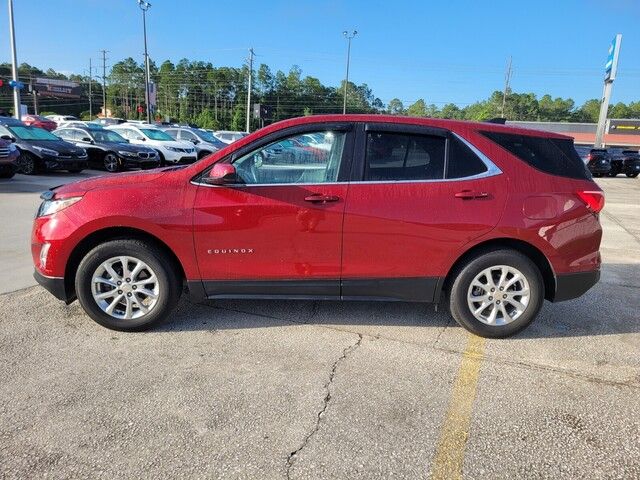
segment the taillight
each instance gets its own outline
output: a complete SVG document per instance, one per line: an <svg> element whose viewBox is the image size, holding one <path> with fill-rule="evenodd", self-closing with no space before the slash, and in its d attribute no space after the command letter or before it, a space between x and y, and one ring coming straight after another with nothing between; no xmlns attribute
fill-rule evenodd
<svg viewBox="0 0 640 480"><path fill-rule="evenodd" d="M604 195L602 191L577 191L576 193L579 198L583 201L590 210L596 213L600 212L603 208L605 203Z"/></svg>
<svg viewBox="0 0 640 480"><path fill-rule="evenodd" d="M587 160L590 161L592 159L592 155L590 152L587 156Z"/></svg>

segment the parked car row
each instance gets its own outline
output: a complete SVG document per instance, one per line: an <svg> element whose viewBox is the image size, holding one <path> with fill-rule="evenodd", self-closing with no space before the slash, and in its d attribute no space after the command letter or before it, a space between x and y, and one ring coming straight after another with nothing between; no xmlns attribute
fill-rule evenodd
<svg viewBox="0 0 640 480"><path fill-rule="evenodd" d="M593 148L582 146L576 146L576 149L583 160L594 177L598 177L607 176L614 177L620 174L624 174L630 178L636 178L640 173L640 152L637 150L615 148L611 149L601 148Z"/></svg>
<svg viewBox="0 0 640 480"><path fill-rule="evenodd" d="M54 116L55 120L30 114L24 121L9 117L0 117L0 178L10 178L17 172L31 175L42 171L55 170L64 170L77 173L88 167L100 168L112 173L132 168L148 169L170 164L190 164L228 146L210 132L202 129L181 126L160 128L156 125L126 121L104 126L98 123L81 121L72 116Z"/></svg>

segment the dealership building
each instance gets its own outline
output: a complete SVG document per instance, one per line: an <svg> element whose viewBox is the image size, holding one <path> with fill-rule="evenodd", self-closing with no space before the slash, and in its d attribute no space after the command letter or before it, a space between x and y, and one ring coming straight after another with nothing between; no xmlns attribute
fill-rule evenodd
<svg viewBox="0 0 640 480"><path fill-rule="evenodd" d="M519 121L507 121L506 124L520 127L546 131L567 135L573 137L576 144L581 145L593 146L595 142L597 123L541 122ZM640 149L640 119L609 119L607 121L604 138L604 143L606 147L626 147L632 149Z"/></svg>

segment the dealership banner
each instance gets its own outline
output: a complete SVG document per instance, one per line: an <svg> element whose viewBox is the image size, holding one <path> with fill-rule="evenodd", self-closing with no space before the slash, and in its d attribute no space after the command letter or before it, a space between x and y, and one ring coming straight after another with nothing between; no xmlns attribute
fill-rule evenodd
<svg viewBox="0 0 640 480"><path fill-rule="evenodd" d="M42 96L46 96L62 98L80 98L81 94L81 88L78 83L66 80L45 78L37 77L31 84L34 89Z"/></svg>

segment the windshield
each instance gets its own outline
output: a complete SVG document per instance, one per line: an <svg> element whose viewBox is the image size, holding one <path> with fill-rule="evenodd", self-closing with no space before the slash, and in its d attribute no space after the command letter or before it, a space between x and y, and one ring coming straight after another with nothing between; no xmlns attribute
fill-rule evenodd
<svg viewBox="0 0 640 480"><path fill-rule="evenodd" d="M174 141L173 138L163 131L156 129L139 129L144 135L153 140L160 141Z"/></svg>
<svg viewBox="0 0 640 480"><path fill-rule="evenodd" d="M24 140L45 140L49 141L60 140L58 137L41 128L36 127L20 126L10 126L9 129L17 138Z"/></svg>
<svg viewBox="0 0 640 480"><path fill-rule="evenodd" d="M116 132L114 131L96 129L91 132L96 142L106 142L123 143L127 143L126 139Z"/></svg>
<svg viewBox="0 0 640 480"><path fill-rule="evenodd" d="M227 146L228 145L221 141L217 138L210 132L204 131L198 131L197 134L199 137L207 142L212 144L219 148L223 148Z"/></svg>

